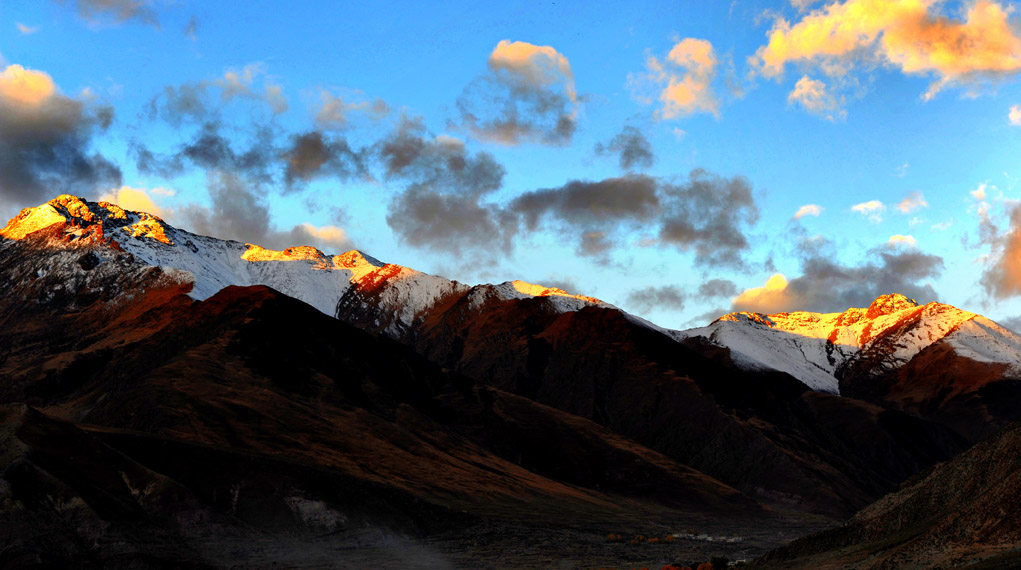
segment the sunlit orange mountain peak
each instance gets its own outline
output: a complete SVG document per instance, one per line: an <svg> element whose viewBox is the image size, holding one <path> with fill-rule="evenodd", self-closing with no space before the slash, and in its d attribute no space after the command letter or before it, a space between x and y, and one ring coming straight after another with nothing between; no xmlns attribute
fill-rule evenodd
<svg viewBox="0 0 1021 570"><path fill-rule="evenodd" d="M145 212L127 210L109 202L93 202L80 197L65 194L37 207L24 209L0 231L1 237L17 240L31 239L45 245L59 243L61 247L102 246L129 253L135 261L173 271L175 276L192 284L190 296L198 300L209 298L227 285L266 285L305 302L331 316L336 316L342 305L366 306L369 298L385 310L386 316L379 318L383 330L393 333L407 328L429 308L444 298L482 287L503 299L545 297L560 311L575 310L586 304L604 304L595 298L567 293L561 289L515 281L495 286L470 286L395 264L384 263L356 249L334 256L308 245L297 245L276 251L259 245L198 235L172 226L159 217Z"/></svg>
<svg viewBox="0 0 1021 570"><path fill-rule="evenodd" d="M25 209L9 221L0 232L0 236L12 239L23 239L32 234L49 229L52 237L59 237L66 241L82 241L114 243L128 237L153 239L165 244L174 245L167 235L165 223L160 217L143 212L129 212L110 202L89 202L79 197L65 194L39 206Z"/></svg>
<svg viewBox="0 0 1021 570"><path fill-rule="evenodd" d="M941 341L953 345L957 353L977 361L1006 363L1021 370L1021 337L980 315L938 302L920 305L913 299L897 293L879 296L866 308L849 308L843 312L823 313L800 311L766 314L750 312L737 312L724 315L706 327L678 333L682 337L701 336L716 344L730 348L738 360L746 365L777 369L791 374L815 389L838 393L840 380L851 369L858 374L879 375L901 367L929 347Z"/></svg>

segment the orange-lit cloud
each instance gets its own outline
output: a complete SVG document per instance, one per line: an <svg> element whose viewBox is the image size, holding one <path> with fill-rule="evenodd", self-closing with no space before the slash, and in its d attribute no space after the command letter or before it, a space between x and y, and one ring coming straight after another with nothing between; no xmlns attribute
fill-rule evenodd
<svg viewBox="0 0 1021 570"><path fill-rule="evenodd" d="M871 222L876 223L880 222L882 219L882 214L886 209L884 204L877 200L871 200L869 201L857 204L851 207L851 211L867 216Z"/></svg>
<svg viewBox="0 0 1021 570"><path fill-rule="evenodd" d="M988 187L987 183L980 183L978 187L974 190L970 192L970 195L977 200L982 201L986 200L987 195L987 191L986 193Z"/></svg>
<svg viewBox="0 0 1021 570"><path fill-rule="evenodd" d="M6 103L13 103L28 107L38 107L55 94L56 88L52 78L44 72L26 69L20 65L14 64L6 67L0 75L0 98Z"/></svg>
<svg viewBox="0 0 1021 570"><path fill-rule="evenodd" d="M629 84L634 92L640 91L643 86L650 83L656 86L661 105L657 113L657 118L670 119L688 116L695 113L710 113L719 117L720 102L711 85L717 75L718 61L712 45L709 41L695 38L685 38L674 45L664 61L652 55L646 59L647 73L640 75L629 75ZM636 95L642 102L651 102L651 97Z"/></svg>
<svg viewBox="0 0 1021 570"><path fill-rule="evenodd" d="M19 22L16 25L17 28L22 35L30 35L35 33L39 31L39 27L31 27Z"/></svg>
<svg viewBox="0 0 1021 570"><path fill-rule="evenodd" d="M551 46L541 46L519 41L501 40L490 54L487 61L489 72L479 77L467 86L457 102L462 123L477 139L510 146L532 141L561 147L569 143L575 131L580 100L575 87L574 77L568 59Z"/></svg>
<svg viewBox="0 0 1021 570"><path fill-rule="evenodd" d="M917 240L913 236L909 235L903 235L897 234L890 237L887 244L891 246L900 246L913 247L917 246Z"/></svg>
<svg viewBox="0 0 1021 570"><path fill-rule="evenodd" d="M970 4L963 20L953 19L937 12L942 3L935 0L847 0L831 3L810 12L794 24L779 17L768 34L768 43L758 49L750 63L765 77L780 77L789 63L803 62L817 65L833 77L843 74L856 62L873 62L891 66L906 74L929 75L935 78L925 95L927 100L946 86L1014 73L1021 70L1021 43L1009 18L1011 9L991 0L979 0Z"/></svg>
<svg viewBox="0 0 1021 570"><path fill-rule="evenodd" d="M812 79L804 75L796 84L794 89L788 96L788 104L799 104L807 111L831 121L846 118L846 111L842 107L842 97L835 96L823 81Z"/></svg>
<svg viewBox="0 0 1021 570"><path fill-rule="evenodd" d="M1010 109L1008 116L1009 121L1011 125L1016 126L1021 126L1021 106L1017 105L1013 105Z"/></svg>
<svg viewBox="0 0 1021 570"><path fill-rule="evenodd" d="M121 185L120 170L99 153L89 148L95 131L108 128L114 117L113 109L100 103L87 91L77 98L68 97L60 92L49 74L14 64L1 68L0 75L0 198L19 205L34 205L51 197L55 187L66 193L92 194L98 189Z"/></svg>
<svg viewBox="0 0 1021 570"><path fill-rule="evenodd" d="M292 230L292 235L299 236L304 233L320 246L335 251L346 251L350 246L350 242L345 231L340 227L332 225L327 225L318 227L308 223L301 223Z"/></svg>
<svg viewBox="0 0 1021 570"><path fill-rule="evenodd" d="M896 206L899 211L906 214L928 206L928 204L924 198L923 194L919 191L913 191Z"/></svg>
<svg viewBox="0 0 1021 570"><path fill-rule="evenodd" d="M788 291L788 282L784 274L778 273L770 277L766 282L764 286L747 289L742 292L733 300L732 305L734 309L765 313L774 313L788 310L793 300L791 295Z"/></svg>
<svg viewBox="0 0 1021 570"><path fill-rule="evenodd" d="M127 210L144 212L162 217L167 217L168 211L156 204L145 189L141 188L134 188L127 186L122 187L114 189L100 197L100 201L104 201L113 203ZM161 188L151 190L152 193L162 195L173 195L173 191Z"/></svg>
<svg viewBox="0 0 1021 570"><path fill-rule="evenodd" d="M558 52L551 46L539 46L519 41L512 42L506 39L500 41L491 53L488 60L489 67L495 71L504 71L535 87L549 87L562 83L571 101L577 103L573 73L567 58Z"/></svg>
<svg viewBox="0 0 1021 570"><path fill-rule="evenodd" d="M800 219L805 216L819 216L823 208L817 205L813 204L808 204L800 207L794 215L793 218L794 220Z"/></svg>

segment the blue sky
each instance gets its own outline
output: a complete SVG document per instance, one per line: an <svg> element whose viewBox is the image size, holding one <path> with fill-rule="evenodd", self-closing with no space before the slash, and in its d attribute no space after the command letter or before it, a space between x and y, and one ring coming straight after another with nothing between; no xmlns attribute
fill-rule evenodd
<svg viewBox="0 0 1021 570"><path fill-rule="evenodd" d="M890 291L946 302L1016 325L1021 287L1021 214L1015 216L1021 115L1017 75L1021 68L1020 20L1008 4L914 0L821 2L593 3L333 3L70 0L63 2L5 2L0 13L0 210L5 217L66 191L155 209L182 228L277 247L309 242L331 253L354 246L384 260L468 282L522 279L598 297L669 327L694 326L730 309L839 311Z"/></svg>

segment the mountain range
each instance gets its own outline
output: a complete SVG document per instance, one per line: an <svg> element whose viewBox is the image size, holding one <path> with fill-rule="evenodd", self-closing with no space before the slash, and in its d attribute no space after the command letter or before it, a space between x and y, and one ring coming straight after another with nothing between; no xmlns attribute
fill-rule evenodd
<svg viewBox="0 0 1021 570"><path fill-rule="evenodd" d="M5 450L0 459L0 526L10 528L0 565L14 567L255 567L268 558L296 567L316 567L343 554L356 563L382 568L413 552L420 567L513 567L466 537L488 536L490 551L554 536L575 537L558 548L579 567L674 562L665 544L628 554L594 537L616 528L637 532L690 525L722 529L800 528L799 534L849 521L813 542L809 537L765 560L792 560L878 539L891 530L875 520L898 520L910 546L930 522L918 494L963 476L951 466L1009 433L1021 412L1021 337L984 317L940 303L921 305L895 292L841 313L731 313L700 329L667 330L594 298L518 281L471 286L376 259L356 250L332 256L305 245L279 251L190 233L147 213L64 195L22 212L0 230L0 398ZM728 543L726 554L751 558L796 536ZM978 487L960 488L955 509L967 510ZM972 548L965 556L1002 556L1005 550ZM979 544L1003 544L1004 534L979 534ZM996 480L999 495L1012 496L1014 481ZM984 528L977 505L971 528ZM890 516L910 503L913 515Z"/></svg>

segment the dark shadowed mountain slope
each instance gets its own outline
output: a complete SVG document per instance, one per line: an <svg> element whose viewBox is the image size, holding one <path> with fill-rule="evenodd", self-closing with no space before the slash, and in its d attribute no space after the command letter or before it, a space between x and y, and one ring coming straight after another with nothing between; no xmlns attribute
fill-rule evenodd
<svg viewBox="0 0 1021 570"><path fill-rule="evenodd" d="M849 522L835 529L801 539L766 556L759 565L764 568L970 568L974 569L1017 568L1021 559L1021 424L1014 423L956 457L912 478L899 489L859 512Z"/></svg>
<svg viewBox="0 0 1021 570"><path fill-rule="evenodd" d="M7 542L1 555L20 560L115 567L223 564L232 544L251 557L261 552L275 560L323 554L300 545L329 535L328 554L359 538L366 528L413 537L468 524L479 518L554 522L701 517L744 519L769 515L756 503L732 488L589 421L450 373L398 343L366 333L266 287L228 287L203 302L185 297L189 284L101 243L62 243L46 249L27 241L0 240L0 280L8 294L0 298L2 402L24 404L88 428L90 434L22 407L5 412L9 425L4 432L22 452L5 458L0 496L5 519L25 531Z"/></svg>
<svg viewBox="0 0 1021 570"><path fill-rule="evenodd" d="M961 440L946 428L862 402L812 391L789 375L774 371L750 371L734 365L729 350L694 338L682 343L616 309L593 305L563 312L549 296L506 300L493 286L481 285L462 293L447 295L399 337L427 358L480 382L594 421L771 503L843 517L881 496L910 475L963 449ZM367 290L355 285L338 303L338 318L374 331L384 327L374 299L386 286Z"/></svg>

